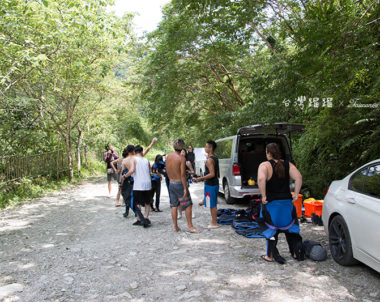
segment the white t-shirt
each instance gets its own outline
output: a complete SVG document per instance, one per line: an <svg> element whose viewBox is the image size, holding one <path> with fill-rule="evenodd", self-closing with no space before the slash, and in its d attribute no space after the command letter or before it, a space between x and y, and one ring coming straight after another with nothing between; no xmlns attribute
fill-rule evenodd
<svg viewBox="0 0 380 302"><path fill-rule="evenodd" d="M137 156L135 157L136 163L135 172L133 176L134 177L134 181L133 190L140 191L147 191L151 190L151 177L149 167L149 162L146 158L142 158Z"/></svg>

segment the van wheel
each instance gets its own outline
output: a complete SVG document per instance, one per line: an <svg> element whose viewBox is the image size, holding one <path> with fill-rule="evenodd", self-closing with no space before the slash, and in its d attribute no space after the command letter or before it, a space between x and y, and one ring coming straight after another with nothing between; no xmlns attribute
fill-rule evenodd
<svg viewBox="0 0 380 302"><path fill-rule="evenodd" d="M231 197L230 192L230 191L227 181L224 181L223 184L224 196L227 204L232 204L234 203L234 199Z"/></svg>
<svg viewBox="0 0 380 302"><path fill-rule="evenodd" d="M353 257L352 246L349 231L347 226L342 216L338 215L333 218L329 226L329 244L331 253L334 260L338 263L344 266L348 266L356 264L357 262Z"/></svg>

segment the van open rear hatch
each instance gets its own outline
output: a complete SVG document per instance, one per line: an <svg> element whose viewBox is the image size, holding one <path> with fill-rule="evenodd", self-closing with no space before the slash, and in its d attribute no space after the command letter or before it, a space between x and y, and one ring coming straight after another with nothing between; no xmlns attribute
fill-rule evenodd
<svg viewBox="0 0 380 302"><path fill-rule="evenodd" d="M238 130L237 135L246 136L246 135L263 134L285 134L287 135L292 133L290 132L295 132L299 131L303 132L305 128L305 124L289 123L277 123L271 124L267 123L269 124L260 124L248 126L243 127Z"/></svg>
<svg viewBox="0 0 380 302"><path fill-rule="evenodd" d="M242 188L247 188L257 189L257 173L258 167L262 162L266 160L265 148L267 144L273 142L277 143L280 147L281 152L285 160L292 160L291 145L289 146L288 142L284 135L291 137L290 136L291 132L298 131L304 131L305 125L301 124L287 123L277 123L273 124L261 124L243 127L238 130L238 160L241 172L241 180Z"/></svg>

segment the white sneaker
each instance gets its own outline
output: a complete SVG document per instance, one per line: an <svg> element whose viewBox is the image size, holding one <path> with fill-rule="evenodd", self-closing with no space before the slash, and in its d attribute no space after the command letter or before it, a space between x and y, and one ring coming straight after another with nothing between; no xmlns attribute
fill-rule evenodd
<svg viewBox="0 0 380 302"><path fill-rule="evenodd" d="M192 218L195 218L195 215L193 211L192 214Z"/></svg>
<svg viewBox="0 0 380 302"><path fill-rule="evenodd" d="M179 215L177 219L181 219L182 217L182 215Z"/></svg>

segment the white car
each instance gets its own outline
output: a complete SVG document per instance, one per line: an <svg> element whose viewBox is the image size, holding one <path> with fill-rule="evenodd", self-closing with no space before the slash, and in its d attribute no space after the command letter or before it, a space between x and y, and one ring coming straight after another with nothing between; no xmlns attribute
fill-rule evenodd
<svg viewBox="0 0 380 302"><path fill-rule="evenodd" d="M379 159L362 166L346 177L344 179L332 182L324 199L322 219L324 224L325 230L328 235L331 254L334 260L341 265L354 265L358 260L369 266L380 273L380 159Z"/></svg>

